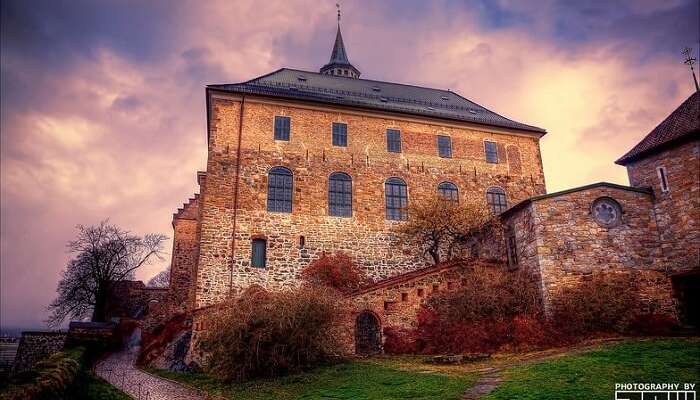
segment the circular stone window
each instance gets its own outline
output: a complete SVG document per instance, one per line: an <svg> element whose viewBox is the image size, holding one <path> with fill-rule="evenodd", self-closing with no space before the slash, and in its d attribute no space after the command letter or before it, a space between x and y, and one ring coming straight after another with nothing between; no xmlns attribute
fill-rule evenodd
<svg viewBox="0 0 700 400"><path fill-rule="evenodd" d="M618 202L611 198L603 197L594 201L591 209L593 217L597 223L605 227L611 227L619 225L621 221L622 210Z"/></svg>

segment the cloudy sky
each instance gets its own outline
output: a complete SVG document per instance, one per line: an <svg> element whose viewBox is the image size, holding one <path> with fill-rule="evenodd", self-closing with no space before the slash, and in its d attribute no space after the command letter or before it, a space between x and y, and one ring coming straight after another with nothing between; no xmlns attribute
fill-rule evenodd
<svg viewBox="0 0 700 400"><path fill-rule="evenodd" d="M171 215L196 189L195 171L205 168L206 146L204 88L205 84L238 82L284 67L316 70L327 61L335 34L335 1L62 1L1 1L1 220L0 325L5 326L40 327L66 259L65 243L75 234L75 224L93 224L108 216L113 222L136 233L159 232L171 235ZM396 1L343 1L343 32L350 59L366 78L448 88L508 117L548 129L542 147L548 192L602 180L627 184L626 171L612 163L693 92L692 81L679 52L685 45L698 49L700 13L697 0L512 1ZM137 277L147 279L166 265L167 261L144 268Z"/></svg>

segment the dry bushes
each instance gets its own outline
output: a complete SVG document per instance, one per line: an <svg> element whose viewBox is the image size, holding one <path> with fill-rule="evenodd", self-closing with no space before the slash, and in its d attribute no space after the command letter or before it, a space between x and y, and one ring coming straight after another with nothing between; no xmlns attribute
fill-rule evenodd
<svg viewBox="0 0 700 400"><path fill-rule="evenodd" d="M473 322L485 320L501 320L518 315L534 315L539 314L541 308L540 297L536 284L531 275L521 271L510 272L500 268L478 266L473 268L466 279L462 280L462 286L459 291L439 293L429 299L427 305L439 315L462 322Z"/></svg>
<svg viewBox="0 0 700 400"><path fill-rule="evenodd" d="M209 317L206 330L199 345L201 350L208 354L207 369L222 379L239 381L257 377L272 377L309 368L333 358L341 346L335 328L346 312L341 296L334 290L324 287L302 287L295 290L275 292L267 292L260 288L253 288L226 302Z"/></svg>
<svg viewBox="0 0 700 400"><path fill-rule="evenodd" d="M70 387L75 381L81 367L81 361L85 353L85 349L81 347L76 349L56 353L44 360L40 361L29 371L25 372L16 378L20 383L11 387L9 391L3 394L2 399L12 400L41 399L55 399L70 398L67 392Z"/></svg>
<svg viewBox="0 0 700 400"><path fill-rule="evenodd" d="M458 291L439 293L428 299L417 315L418 327L414 330L385 329L385 350L389 353L421 353L425 354L446 353L487 352L502 350L521 350L561 345L577 341L591 335L611 333L656 334L670 334L675 321L669 316L655 314L639 315L639 295L634 275L626 274L602 273L593 275L562 288L552 300L553 307L549 315L545 316L541 309L540 295L536 282L526 273L519 271L514 272L493 268L475 268Z"/></svg>
<svg viewBox="0 0 700 400"><path fill-rule="evenodd" d="M361 287L371 282L363 271L353 265L352 261L348 255L342 252L338 252L333 255L324 255L320 258L314 261L302 271L301 275L302 279L314 285L322 285L331 287L344 293L348 293Z"/></svg>
<svg viewBox="0 0 700 400"><path fill-rule="evenodd" d="M633 276L627 274L599 273L590 276L574 285L564 286L553 299L552 321L561 333L572 336L581 336L592 333L601 332L627 332L631 322L635 319L638 310L639 298L638 290Z"/></svg>
<svg viewBox="0 0 700 400"><path fill-rule="evenodd" d="M415 351L426 354L494 351L504 346L527 346L543 342L547 336L541 321L541 308L539 294L535 283L530 275L521 271L509 272L502 269L483 267L476 267L462 284L460 291L440 293L430 298L418 314L418 327L415 333Z"/></svg>

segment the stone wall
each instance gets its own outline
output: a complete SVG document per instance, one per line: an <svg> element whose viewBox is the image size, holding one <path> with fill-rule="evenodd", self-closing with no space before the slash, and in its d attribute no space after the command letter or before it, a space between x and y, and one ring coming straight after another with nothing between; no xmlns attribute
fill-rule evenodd
<svg viewBox="0 0 700 400"><path fill-rule="evenodd" d="M14 363L12 373L15 374L30 370L37 362L63 349L68 335L64 332L31 332L22 332L22 334Z"/></svg>
<svg viewBox="0 0 700 400"><path fill-rule="evenodd" d="M199 255L199 225L200 213L199 206L200 198L199 194L195 194L173 217L173 245L170 275L169 292L169 297L168 301L172 303L173 312L185 312L193 308L196 283L195 280L197 263Z"/></svg>
<svg viewBox="0 0 700 400"><path fill-rule="evenodd" d="M197 269L196 308L221 301L232 290L255 283L270 288L282 288L295 283L301 269L324 252L345 251L376 280L424 267L427 263L411 249L398 246L391 229L397 222L385 220L384 181L390 177L400 177L407 183L409 202L435 194L439 182L450 181L458 186L461 197L476 194L484 199L487 187L498 186L505 190L510 204L545 192L538 137L519 132L347 110L316 107L246 98L244 103L238 99L213 97L211 101L209 151L206 178L202 186L200 251ZM285 166L294 173L293 210L290 214L266 212L267 172L272 166ZM353 210L351 219L328 216L327 201L328 176L333 172L345 172L352 177ZM267 238L267 268L259 269L250 267L252 238ZM290 142L272 140L274 115L291 116ZM345 122L348 127L348 147L331 146L331 122ZM385 130L389 128L402 130L402 153L386 152ZM452 136L453 158L445 159L437 156L437 134ZM485 162L483 140L496 141L499 149L499 164Z"/></svg>
<svg viewBox="0 0 700 400"><path fill-rule="evenodd" d="M389 327L403 329L411 329L417 326L417 314L421 306L430 295L439 292L456 290L462 286L463 280L468 279L472 267L479 266L494 268L506 268L505 264L476 259L459 262L431 266L378 282L352 295L353 318L363 311L370 311L379 318L382 327Z"/></svg>
<svg viewBox="0 0 700 400"><path fill-rule="evenodd" d="M154 288L146 287L142 281L121 281L116 284L107 307L108 311L107 313L108 319L119 318L140 318L149 314L151 309L158 308L168 304L169 291L168 288Z"/></svg>
<svg viewBox="0 0 700 400"><path fill-rule="evenodd" d="M590 186L536 198L516 207L505 215L507 222L515 226L519 266L530 270L540 276L545 309L550 310L557 293L562 287L576 284L587 275L604 272L617 273L632 273L630 279L636 279L640 285L645 309L652 309L674 314L675 310L670 281L665 272L651 194L639 189L627 188L610 184L596 184ZM623 210L620 224L608 227L599 224L593 217L591 207L594 201L602 197L613 198Z"/></svg>
<svg viewBox="0 0 700 400"><path fill-rule="evenodd" d="M627 169L631 185L637 187L647 187L652 189L654 194L654 207L661 240L663 256L671 273L683 272L695 268L700 268L700 140L695 140L660 151L628 164ZM661 191L658 167L665 167L667 175L668 192Z"/></svg>

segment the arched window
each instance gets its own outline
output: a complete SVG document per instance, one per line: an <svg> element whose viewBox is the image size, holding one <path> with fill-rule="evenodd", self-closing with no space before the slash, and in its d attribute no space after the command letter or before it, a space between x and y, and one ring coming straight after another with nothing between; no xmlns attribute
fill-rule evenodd
<svg viewBox="0 0 700 400"><path fill-rule="evenodd" d="M450 182L443 182L438 185L438 194L444 198L444 199L453 201L458 202L459 200L458 189L456 185Z"/></svg>
<svg viewBox="0 0 700 400"><path fill-rule="evenodd" d="M493 213L497 214L501 213L507 209L507 205L506 194L504 190L498 187L491 187L486 191L487 202Z"/></svg>
<svg viewBox="0 0 700 400"><path fill-rule="evenodd" d="M289 169L282 167L274 167L269 171L268 178L268 188L267 207L268 211L279 212L285 212L290 213L292 210L292 204L293 174Z"/></svg>
<svg viewBox="0 0 700 400"><path fill-rule="evenodd" d="M352 178L346 173L337 172L331 174L329 178L328 200L329 214L330 216L349 217L352 215Z"/></svg>
<svg viewBox="0 0 700 400"><path fill-rule="evenodd" d="M407 211L406 209L408 201L406 184L402 179L393 177L386 180L385 185L386 213L386 218L390 220L407 220Z"/></svg>

